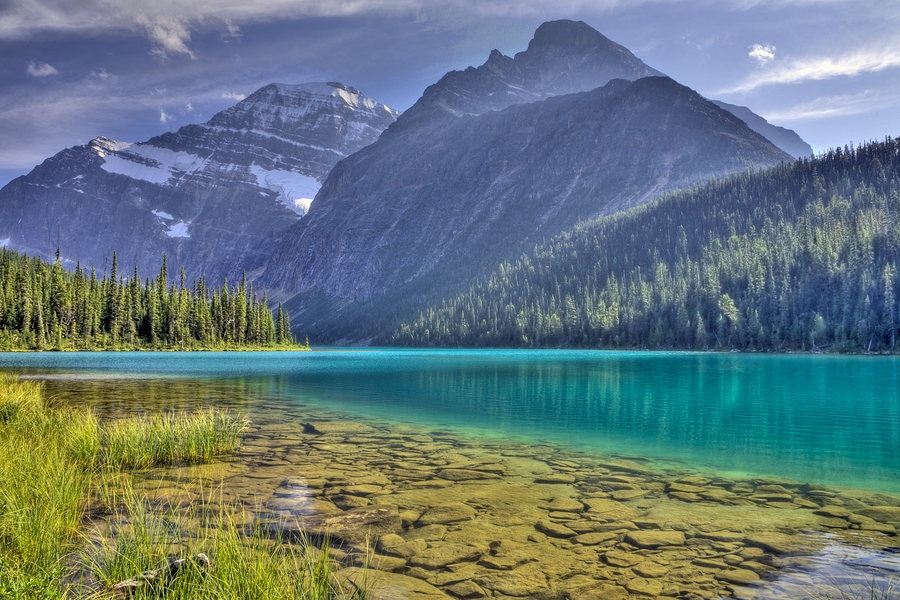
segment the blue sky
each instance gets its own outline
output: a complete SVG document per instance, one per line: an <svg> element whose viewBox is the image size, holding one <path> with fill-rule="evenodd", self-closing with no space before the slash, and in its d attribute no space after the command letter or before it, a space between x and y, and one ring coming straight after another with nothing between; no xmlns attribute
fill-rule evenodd
<svg viewBox="0 0 900 600"><path fill-rule="evenodd" d="M189 123L201 122L269 82L341 81L394 108L405 110L446 71L483 63L495 47L508 56L525 49L535 28L543 21L563 18L583 20L651 65L708 97L748 106L774 123L794 129L817 150L900 134L900 2L859 0L730 0L706 1L648 0L518 0L429 2L422 0L83 0L0 0L0 186L62 149L102 135L126 141L140 141Z"/></svg>

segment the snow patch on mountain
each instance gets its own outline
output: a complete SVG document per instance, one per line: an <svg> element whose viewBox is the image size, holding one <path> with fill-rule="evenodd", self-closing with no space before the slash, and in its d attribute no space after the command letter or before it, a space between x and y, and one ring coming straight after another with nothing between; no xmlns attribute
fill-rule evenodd
<svg viewBox="0 0 900 600"><path fill-rule="evenodd" d="M250 171L256 178L259 186L276 192L278 196L278 200L302 217L308 212L310 204L321 186L316 179L293 171L277 170L268 170L254 164L250 166Z"/></svg>
<svg viewBox="0 0 900 600"><path fill-rule="evenodd" d="M123 158L115 154L109 154L104 157L104 162L101 168L110 173L117 174L161 185L165 185L172 176L171 172L164 168L160 165L144 164Z"/></svg>
<svg viewBox="0 0 900 600"><path fill-rule="evenodd" d="M105 171L161 185L168 184L177 185L178 178L200 171L207 165L207 159L185 152L178 152L148 144L134 144L99 138L92 142L92 146L105 163L101 166ZM177 179L170 183L172 178Z"/></svg>
<svg viewBox="0 0 900 600"><path fill-rule="evenodd" d="M171 238L191 238L188 231L188 227L190 224L190 222L180 222L180 221L171 225L170 225L166 233L167 236Z"/></svg>
<svg viewBox="0 0 900 600"><path fill-rule="evenodd" d="M157 210L153 210L150 212L156 216L162 219L169 220L173 220L174 218L172 215L163 211Z"/></svg>

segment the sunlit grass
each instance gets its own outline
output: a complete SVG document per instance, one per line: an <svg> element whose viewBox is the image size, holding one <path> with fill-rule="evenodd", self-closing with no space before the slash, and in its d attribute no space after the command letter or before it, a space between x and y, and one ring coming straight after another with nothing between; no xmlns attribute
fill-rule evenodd
<svg viewBox="0 0 900 600"><path fill-rule="evenodd" d="M139 469L157 465L170 465L182 463L200 463L209 462L218 456L232 453L240 447L248 422L245 418L232 415L228 412L216 410L208 410L190 414L167 414L125 419L114 421L103 428L101 462L105 465L120 469Z"/></svg>
<svg viewBox="0 0 900 600"><path fill-rule="evenodd" d="M33 381L21 381L15 376L7 374L0 374L0 424L14 422L24 414L39 410L41 406L41 384Z"/></svg>
<svg viewBox="0 0 900 600"><path fill-rule="evenodd" d="M245 418L214 410L185 414L155 415L102 422L90 411L45 406L41 384L3 375L0 379L0 599L49 599L71 597L61 582L77 553L93 577L96 597L108 597L113 586L146 570L162 567L171 556L190 557L202 552L213 560L204 570L191 563L163 587L142 589L135 597L177 599L282 599L333 600L346 597L333 583L334 564L326 547L320 550L308 543L291 544L256 527L245 528L249 516L222 508L201 515L152 502L132 489L129 470L165 465L204 463L239 449L248 424ZM90 539L84 533L88 506L109 516L104 534Z"/></svg>
<svg viewBox="0 0 900 600"><path fill-rule="evenodd" d="M240 510L214 504L213 514L201 516L192 510L180 511L170 506L154 503L130 491L123 512L108 521L100 540L84 558L87 568L104 589L110 589L117 583L149 570L164 567L168 557L179 556L189 559L174 577L157 579L136 590L134 598L163 598L173 600L294 600L319 600L362 599L365 595L357 593L348 595L335 584L334 573L338 565L331 559L327 542L320 550L309 543L291 544L264 528L252 524L253 518ZM209 567L191 559L201 553L210 558Z"/></svg>
<svg viewBox="0 0 900 600"><path fill-rule="evenodd" d="M56 582L62 571L63 559L70 550L76 533L80 525L91 487L92 472L70 457L67 443L73 433L79 430L79 424L74 412L45 410L41 398L41 386L33 382L20 382L8 376L0 379L0 404L4 417L0 424L0 597L21 598L45 598L60 594Z"/></svg>

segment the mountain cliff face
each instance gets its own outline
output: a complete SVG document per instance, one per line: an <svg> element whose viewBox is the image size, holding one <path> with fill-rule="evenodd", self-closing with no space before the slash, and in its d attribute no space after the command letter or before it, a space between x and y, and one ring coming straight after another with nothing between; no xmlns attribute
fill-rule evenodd
<svg viewBox="0 0 900 600"><path fill-rule="evenodd" d="M644 63L625 48L613 42L583 22L561 20L542 24L536 31L526 50L509 58L496 50L492 51L487 61L480 67L446 73L436 84L427 88L420 99L404 115L396 130L405 132L408 125L421 123L425 118L433 120L443 115L456 117L503 109L511 105L538 101L552 96L587 91L603 85L613 79L631 80L662 74Z"/></svg>
<svg viewBox="0 0 900 600"><path fill-rule="evenodd" d="M582 22L556 21L541 25L525 51L508 58L495 50L481 67L448 73L435 84L374 143L336 165L317 197L308 217L293 227L275 251L258 283L289 303L297 329L320 341L364 341L392 318L456 290L501 261L511 259L581 220L640 204L666 192L747 168L761 168L792 159L733 115L666 77Z"/></svg>
<svg viewBox="0 0 900 600"><path fill-rule="evenodd" d="M0 239L10 248L50 258L59 247L65 260L103 268L116 250L121 265L138 264L144 273L157 270L163 253L168 252L171 265L185 267L189 276L231 277L264 261L283 234L304 215L327 174L338 160L373 142L399 113L363 95L359 91L335 82L298 85L270 84L203 124L186 126L142 143L126 143L99 137L85 145L66 149L0 190Z"/></svg>
<svg viewBox="0 0 900 600"><path fill-rule="evenodd" d="M746 107L730 104L716 100L712 102L721 108L730 112L748 124L752 130L764 136L779 148L795 158L810 157L814 154L811 146L792 130L771 124L764 118L756 114Z"/></svg>
<svg viewBox="0 0 900 600"><path fill-rule="evenodd" d="M414 297L420 302L444 293L570 227L582 220L640 204L661 194L720 175L792 160L736 117L666 77L648 77L635 81L615 80L591 92L567 95L478 115L460 116L441 131L430 130L428 135L392 135L390 130L377 142L339 163L328 177L307 218L291 231L271 258L262 281L266 287L301 292L292 305L293 321L317 340L366 338L362 332L379 317Z"/></svg>

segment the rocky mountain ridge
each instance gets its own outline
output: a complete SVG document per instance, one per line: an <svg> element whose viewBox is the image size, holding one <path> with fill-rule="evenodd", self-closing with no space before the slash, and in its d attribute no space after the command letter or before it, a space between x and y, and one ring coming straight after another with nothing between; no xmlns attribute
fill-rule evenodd
<svg viewBox="0 0 900 600"><path fill-rule="evenodd" d="M399 113L349 87L335 82L297 85L270 84L202 124L189 125L138 144L98 137L86 145L67 148L0 190L0 237L9 248L51 258L58 247L71 266L76 261L103 269L115 250L122 264L138 263L143 272L156 272L163 252L168 252L171 265L184 266L191 278L204 274L215 277L232 276L263 261L286 230L304 215L333 164L375 140Z"/></svg>
<svg viewBox="0 0 900 600"><path fill-rule="evenodd" d="M616 45L577 44L568 40L607 38L576 34L590 28L582 23L556 22L542 25L527 51L511 59L494 52L482 67L447 74L373 144L337 164L327 179L306 219L292 227L269 261L259 283L284 298L299 293L291 304L296 325L318 339L365 339L352 329L413 298L421 301L461 283L582 220L639 204L674 189L744 169L771 166L792 159L733 115L666 77L646 76L652 70ZM525 65L555 64L560 65L554 79L521 76L535 70ZM593 91L555 96L564 81ZM590 76L566 79L567 67ZM516 103L515 98L547 96L533 103ZM624 71L634 74L634 83L614 77Z"/></svg>

